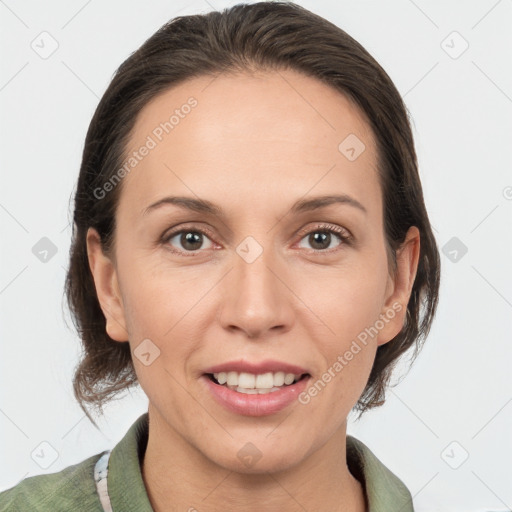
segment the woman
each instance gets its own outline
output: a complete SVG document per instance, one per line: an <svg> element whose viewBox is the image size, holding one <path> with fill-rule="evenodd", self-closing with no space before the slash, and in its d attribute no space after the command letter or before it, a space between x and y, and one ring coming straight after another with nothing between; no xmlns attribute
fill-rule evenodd
<svg viewBox="0 0 512 512"><path fill-rule="evenodd" d="M0 510L175 511L251 510L366 511L413 511L411 492L362 442L346 434L347 416L353 408L361 413L382 404L394 363L408 348L417 354L434 318L438 297L440 264L437 248L425 208L406 108L389 77L363 47L335 25L290 2L263 2L200 15L179 17L166 24L122 64L100 102L88 129L75 199L74 230L66 292L85 351L73 381L76 397L91 421L86 405L100 407L116 394L139 382L149 400L149 407L114 448L53 474L30 477L0 495Z"/></svg>

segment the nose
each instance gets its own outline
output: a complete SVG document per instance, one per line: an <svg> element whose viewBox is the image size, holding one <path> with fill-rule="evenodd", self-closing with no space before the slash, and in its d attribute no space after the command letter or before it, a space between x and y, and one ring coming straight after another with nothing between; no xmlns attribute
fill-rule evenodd
<svg viewBox="0 0 512 512"><path fill-rule="evenodd" d="M221 312L219 317L222 327L228 331L243 332L249 339L262 339L272 335L271 331L283 333L291 328L293 317L293 306L292 301L294 296L289 283L290 277L284 268L284 264L271 257L270 250L265 249L256 260L249 262L235 252L234 257L234 266L223 281Z"/></svg>

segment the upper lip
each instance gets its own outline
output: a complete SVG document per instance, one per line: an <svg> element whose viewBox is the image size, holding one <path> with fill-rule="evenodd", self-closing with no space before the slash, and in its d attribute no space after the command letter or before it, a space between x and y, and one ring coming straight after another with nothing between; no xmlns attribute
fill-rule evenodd
<svg viewBox="0 0 512 512"><path fill-rule="evenodd" d="M274 360L267 360L259 362L253 362L241 360L222 363L208 368L204 371L209 374L233 371L240 373L262 374L270 372L274 373L280 371L297 375L308 373L307 370L299 366L285 362Z"/></svg>

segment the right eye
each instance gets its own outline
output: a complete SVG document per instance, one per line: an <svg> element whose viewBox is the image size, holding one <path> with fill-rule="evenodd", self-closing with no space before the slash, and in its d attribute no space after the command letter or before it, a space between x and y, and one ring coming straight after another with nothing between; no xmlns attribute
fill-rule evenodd
<svg viewBox="0 0 512 512"><path fill-rule="evenodd" d="M175 253L182 254L188 256L198 256L195 252L203 248L204 240L207 239L211 245L207 248L211 249L213 247L213 243L208 236L209 234L205 229L195 228L180 228L165 234L162 239L162 243L167 246L167 245L171 246L170 250ZM176 245L181 245L181 247L176 248Z"/></svg>

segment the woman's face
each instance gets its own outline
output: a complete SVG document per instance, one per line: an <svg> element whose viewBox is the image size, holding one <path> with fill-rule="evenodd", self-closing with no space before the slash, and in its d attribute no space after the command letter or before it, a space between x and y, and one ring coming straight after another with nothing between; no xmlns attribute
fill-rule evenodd
<svg viewBox="0 0 512 512"><path fill-rule="evenodd" d="M406 306L416 269L419 244L401 253L397 278L389 276L375 142L366 120L344 96L316 80L288 70L270 73L210 76L190 80L158 96L140 113L128 149L132 167L123 179L121 196L116 215L115 264L100 254L92 229L89 238L89 256L110 337L119 341L129 340L138 379L150 402L150 417L158 431L174 438L213 463L242 472L270 471L289 468L328 447L336 432L345 434L346 418L365 387L378 346L392 339L402 328ZM281 383L286 374L305 375L296 384ZM212 372L220 382L227 378L230 387L212 381ZM323 196L343 198L338 201L318 201ZM171 202L170 197L187 198L188 202Z"/></svg>

